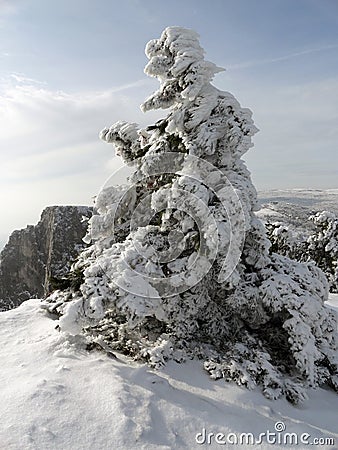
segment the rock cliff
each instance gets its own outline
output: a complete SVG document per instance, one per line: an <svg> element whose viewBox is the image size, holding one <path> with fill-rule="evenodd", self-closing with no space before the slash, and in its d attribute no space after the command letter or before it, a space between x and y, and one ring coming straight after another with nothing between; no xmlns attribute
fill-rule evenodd
<svg viewBox="0 0 338 450"><path fill-rule="evenodd" d="M14 231L10 237L0 256L0 310L6 310L17 306L29 298L40 298L50 291L50 279L62 277L69 269L79 252L85 245L82 240L87 228L86 218L90 217L92 213L92 208L84 206L50 206L43 211L39 222L36 226L29 225L24 229Z"/></svg>

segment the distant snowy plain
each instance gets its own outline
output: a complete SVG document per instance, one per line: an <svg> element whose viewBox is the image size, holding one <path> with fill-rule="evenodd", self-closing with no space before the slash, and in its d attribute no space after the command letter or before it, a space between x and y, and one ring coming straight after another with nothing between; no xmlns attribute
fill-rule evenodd
<svg viewBox="0 0 338 450"><path fill-rule="evenodd" d="M325 190L315 189L288 189L282 190L276 189L272 190L258 191L258 199L261 209L257 214L261 217L265 217L269 216L274 220L280 220L284 214L291 223L296 221L297 225L302 225L302 221L306 222L309 215L313 214L319 211L327 210L333 212L338 216L338 189L329 189Z"/></svg>

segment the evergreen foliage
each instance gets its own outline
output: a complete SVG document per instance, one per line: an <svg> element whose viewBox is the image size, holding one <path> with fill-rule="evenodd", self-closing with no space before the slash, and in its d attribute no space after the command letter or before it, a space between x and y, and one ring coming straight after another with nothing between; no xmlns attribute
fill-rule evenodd
<svg viewBox="0 0 338 450"><path fill-rule="evenodd" d="M315 224L317 231L308 238L308 251L309 257L315 261L318 266L324 271L328 278L331 292L338 293L338 218L333 213L326 211L322 211L308 218Z"/></svg>
<svg viewBox="0 0 338 450"><path fill-rule="evenodd" d="M195 356L204 360L204 366L213 378L223 378L251 388L259 385L268 398L277 398L284 394L293 403L305 397L304 388L328 383L334 387L336 335L336 318L324 305L328 292L327 282L321 271L313 264L302 264L269 251L270 245L263 224L255 217L256 193L250 178L250 174L241 158L252 146L251 138L256 131L250 111L242 107L230 93L219 90L209 83L220 68L206 61L196 33L179 27L165 29L161 37L148 43L146 51L149 61L144 71L160 81L160 88L143 103L142 110L170 109L164 119L145 129L138 129L137 125L120 121L101 132L101 138L115 146L116 152L134 171L125 186L110 186L101 191L96 200L96 212L91 219L86 240L92 245L82 253L75 269L83 269L84 279L79 291L55 292L47 301L60 315L60 329L73 334L85 333L89 340L112 350L118 350L157 367L169 359L180 361Z"/></svg>
<svg viewBox="0 0 338 450"><path fill-rule="evenodd" d="M270 251L278 253L301 262L312 261L324 272L328 279L330 292L334 293L338 293L338 220L333 213L327 211L323 211L310 216L309 219L315 226L315 230L308 236L301 236L287 226L278 222L266 223L267 235L271 243Z"/></svg>

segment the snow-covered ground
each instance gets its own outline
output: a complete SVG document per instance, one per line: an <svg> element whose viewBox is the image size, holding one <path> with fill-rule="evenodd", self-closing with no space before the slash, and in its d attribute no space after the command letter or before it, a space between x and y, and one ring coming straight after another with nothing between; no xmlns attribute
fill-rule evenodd
<svg viewBox="0 0 338 450"><path fill-rule="evenodd" d="M305 449L317 439L333 438L336 444L312 445L312 448L338 449L337 418L338 396L331 391L322 389L310 392L309 400L300 407L291 406L286 400L268 401L257 391L248 391L235 385L211 380L198 361L190 361L184 364L170 363L160 371L154 371L142 365L130 362L118 354L117 360L97 352L86 352L80 342L68 340L55 329L57 322L41 309L38 300L31 300L22 304L18 309L0 313L0 382L1 390L0 415L1 419L0 450L50 450L157 449L238 448L260 448L267 449L290 448ZM266 437L262 437L262 445L233 445L242 433L252 433L255 439L259 439L259 433L271 432L270 442L277 438L277 444L269 444ZM281 446L286 432L297 433L298 445ZM329 306L338 310L338 295L331 295ZM285 432L277 433L274 426L278 421L277 428L286 426ZM253 438L248 435L244 440Z"/></svg>

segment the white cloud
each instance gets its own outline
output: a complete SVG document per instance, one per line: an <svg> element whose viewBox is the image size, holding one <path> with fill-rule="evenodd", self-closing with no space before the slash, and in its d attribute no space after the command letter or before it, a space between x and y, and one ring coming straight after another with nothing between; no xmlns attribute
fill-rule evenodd
<svg viewBox="0 0 338 450"><path fill-rule="evenodd" d="M3 145L18 154L31 153L50 150L74 143L85 143L96 138L99 131L105 124L117 120L118 116L132 116L144 120L138 112L138 106L135 101L122 93L117 93L109 91L78 94L70 94L63 92L56 92L30 85L22 85L8 89L0 99L0 119L2 124L0 134L0 139Z"/></svg>
<svg viewBox="0 0 338 450"><path fill-rule="evenodd" d="M113 156L113 147L101 142L97 136L100 130L118 120L127 120L141 124L152 123L160 115L156 113L143 114L139 109L139 105L152 90L149 83L139 82L106 91L71 93L51 90L24 76L15 74L12 78L17 85L3 83L0 98L0 202L3 212L1 219L0 235L8 234L15 228L20 228L37 220L42 209L48 204L89 204L96 193L114 168L119 164Z"/></svg>
<svg viewBox="0 0 338 450"><path fill-rule="evenodd" d="M67 93L60 91L53 91L46 88L27 83L28 78L14 74L14 79L19 79L20 84L12 86L5 85L3 95L0 94L0 141L2 149L2 158L11 160L19 156L30 156L37 153L44 153L59 150L66 147L85 145L98 141L98 133L103 127L120 119L143 122L151 121L153 115L143 116L138 106L147 94L142 95L141 82L106 91L78 93ZM131 96L126 94L127 89L138 88Z"/></svg>

